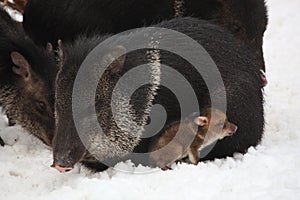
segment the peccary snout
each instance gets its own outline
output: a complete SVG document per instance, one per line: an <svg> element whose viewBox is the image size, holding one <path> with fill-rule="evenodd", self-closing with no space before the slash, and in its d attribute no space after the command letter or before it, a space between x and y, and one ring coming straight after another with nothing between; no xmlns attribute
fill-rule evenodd
<svg viewBox="0 0 300 200"><path fill-rule="evenodd" d="M86 149L84 145L83 145L79 136L78 135L76 130L71 127L75 127L75 125L72 126L73 122L71 119L72 122L62 124L59 122L53 142L53 157L54 159L52 167L56 168L58 171L62 172L66 172L72 170L72 169L76 163L80 162L84 155L85 155ZM65 138L62 140L58 138L60 138Z"/></svg>
<svg viewBox="0 0 300 200"><path fill-rule="evenodd" d="M50 166L56 168L59 172L63 173L71 171L73 168L71 167L64 167L57 164L55 165Z"/></svg>

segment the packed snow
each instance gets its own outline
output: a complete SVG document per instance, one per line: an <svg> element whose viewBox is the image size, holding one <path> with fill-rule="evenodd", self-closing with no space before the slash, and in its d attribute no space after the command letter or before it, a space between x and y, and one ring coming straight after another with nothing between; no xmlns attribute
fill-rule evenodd
<svg viewBox="0 0 300 200"><path fill-rule="evenodd" d="M71 199L75 200L112 199L185 199L189 198L196 199L265 199L279 199L300 200L300 194L300 141L300 107L299 103L300 97L300 29L299 25L300 15L300 0L294 0L285 1L279 0L270 0L268 4L269 10L269 26L265 36L264 48L269 85L265 89L265 99L266 121L265 134L261 144L256 147L251 147L246 155L237 154L232 158L221 159L209 162L201 163L197 166L186 164L174 165L174 170L166 171L139 166L134 168L131 162L119 163L115 168L111 168L104 172L94 174L81 166L77 166L73 171L63 174L50 167L52 163L52 151L35 138L29 135L19 127L8 127L5 115L0 115L0 135L6 143L6 147L0 147L0 199L10 200L15 199Z"/></svg>

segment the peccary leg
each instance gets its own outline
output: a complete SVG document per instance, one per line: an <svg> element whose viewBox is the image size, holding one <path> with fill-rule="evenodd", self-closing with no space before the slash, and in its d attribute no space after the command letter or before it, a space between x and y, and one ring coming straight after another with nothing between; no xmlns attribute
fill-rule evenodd
<svg viewBox="0 0 300 200"><path fill-rule="evenodd" d="M2 138L0 136L0 146L4 146L5 144Z"/></svg>
<svg viewBox="0 0 300 200"><path fill-rule="evenodd" d="M12 126L16 125L16 123L14 119L13 120L9 113L6 112L6 113L8 120L8 126Z"/></svg>
<svg viewBox="0 0 300 200"><path fill-rule="evenodd" d="M8 119L8 125L11 126L15 126L16 124L16 123L13 119L9 118Z"/></svg>
<svg viewBox="0 0 300 200"><path fill-rule="evenodd" d="M164 167L160 169L164 170L162 171L172 170L172 168L167 166Z"/></svg>
<svg viewBox="0 0 300 200"><path fill-rule="evenodd" d="M164 147L165 149L158 152L154 152L154 153L152 156L152 158L156 166L157 166L163 169L161 170L167 170L172 168L168 167L177 160L181 158L184 150L182 146L181 145L174 142L175 143L171 143L167 144L168 145Z"/></svg>
<svg viewBox="0 0 300 200"><path fill-rule="evenodd" d="M189 148L188 152L189 160L195 165L197 165L199 161L199 157L198 150L194 148Z"/></svg>

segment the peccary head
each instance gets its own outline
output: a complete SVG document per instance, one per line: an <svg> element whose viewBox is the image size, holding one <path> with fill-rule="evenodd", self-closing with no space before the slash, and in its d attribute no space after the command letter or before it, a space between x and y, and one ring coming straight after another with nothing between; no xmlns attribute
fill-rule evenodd
<svg viewBox="0 0 300 200"><path fill-rule="evenodd" d="M54 91L53 84L55 79L56 69L56 65L54 56L50 45L48 50L36 46L25 34L21 26L11 19L9 15L4 10L0 9L0 81L0 102L10 117L23 127L30 133L39 138L48 145L51 145L51 141L53 136L54 122L53 106L54 104Z"/></svg>
<svg viewBox="0 0 300 200"><path fill-rule="evenodd" d="M72 95L75 79L82 62L88 54L100 42L104 39L95 37L90 39L84 38L80 38L72 45L68 45L64 46L64 61L57 75L56 84L56 98L55 105L56 123L55 136L53 142L54 160L53 167L62 172L70 170L78 162L88 160L94 162L98 161L90 155L80 138L73 119L72 102ZM95 79L99 82L96 95L96 99L93 99L94 105L87 105L84 101L82 104L74 105L83 107L84 113L81 117L80 122L91 130L84 130L87 136L90 134L97 134L89 141L99 149L101 155L109 157L117 155L122 149L127 150L132 150L137 140L127 135L123 137L119 135L119 131L112 117L111 104L111 94L121 72L126 58L126 56L116 57L115 54L118 53L125 54L125 49L121 45L108 50L103 57L99 59L98 67L105 66L106 62L112 63L102 76L98 77L97 72L90 74L86 76L86 83L91 79ZM93 133L93 124L90 125L91 117L89 109L95 105L97 118L102 128L104 133L107 137L103 139L101 134ZM96 140L95 137L101 137Z"/></svg>
<svg viewBox="0 0 300 200"><path fill-rule="evenodd" d="M238 127L234 124L228 121L227 117L225 113L217 109L213 108L208 108L203 110L201 116L198 117L194 119L194 122L200 127L202 127L198 130L198 134L205 136L204 141L202 147L203 148L218 140L222 139L225 137L230 136L236 132ZM213 118L212 116L212 112L214 116Z"/></svg>

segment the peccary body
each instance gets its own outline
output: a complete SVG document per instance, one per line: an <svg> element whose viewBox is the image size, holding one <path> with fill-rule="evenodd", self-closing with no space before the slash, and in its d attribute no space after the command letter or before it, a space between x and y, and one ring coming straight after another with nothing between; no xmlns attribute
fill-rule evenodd
<svg viewBox="0 0 300 200"><path fill-rule="evenodd" d="M264 0L166 0L149 0L145 1L135 0L125 0L121 1L117 0L91 0L87 1L77 0L66 0L62 1L58 0L49 0L45 1L35 0L30 0L24 14L24 28L35 41L44 45L48 42L55 44L58 39L63 39L63 41L74 41L78 35L83 34L92 35L96 33L115 33L139 27L152 25L161 21L184 16L208 20L226 28L238 38L246 44L250 46L255 53L257 58L261 61L262 69L264 64L262 50L263 35L267 25L267 13Z"/></svg>
<svg viewBox="0 0 300 200"><path fill-rule="evenodd" d="M56 72L56 65L54 55L41 47L36 46L32 40L26 35L22 27L16 22L1 8L0 11L0 103L10 118L20 125L32 134L39 138L50 146L53 135L54 121L53 109L54 101L54 90L53 85Z"/></svg>
<svg viewBox="0 0 300 200"><path fill-rule="evenodd" d="M224 113L216 109L209 108L203 110L201 116L199 116L199 113L193 113L183 121L179 121L172 123L162 135L156 140L152 143L149 150L150 152L150 163L163 169L168 169L172 163L187 156L188 156L190 161L194 164L197 165L199 161L199 150L200 150L218 140L220 140L235 133L237 129L237 126L229 122ZM214 118L210 117L212 112L216 113Z"/></svg>
<svg viewBox="0 0 300 200"><path fill-rule="evenodd" d="M237 133L218 142L214 148L205 159L219 158L232 155L236 152L245 153L249 147L257 145L262 137L264 125L263 108L263 97L261 89L260 67L253 52L239 42L234 36L224 29L205 21L192 18L177 18L154 25L181 32L194 39L205 48L216 64L224 82L227 101L227 115L230 120L239 127ZM75 77L81 63L92 48L109 36L94 38L79 38L74 45L65 47L65 61L56 83L56 104L55 108L57 115L55 138L53 143L54 153L54 167L63 172L71 169L74 164L81 161L94 168L100 162L89 153L78 136L72 116L72 90ZM100 161L116 156L122 156L131 151L136 146L134 152L139 153L148 152L152 138L140 140L141 134L131 135L123 132L118 129L112 117L110 102L110 94L118 78L122 76L125 72L143 63L147 63L146 52L142 51L126 53L126 49L116 47L115 50L108 50L108 54L100 59L109 61L113 58L118 61L102 77L98 86L96 98L96 108L98 120L109 140L101 140L93 144L99 147L94 153L100 154ZM159 54L159 61L177 71L185 77L192 86L197 97L199 108L210 107L211 102L210 95L218 101L221 110L222 106L221 94L219 96L218 83L211 82L216 89L210 94L203 78L189 62L169 52L161 50ZM195 107L191 106L182 114L176 96L167 88L161 85L156 92L155 98L151 104L161 104L167 112L167 118L165 126L158 135L163 133L168 125L188 114L195 112ZM147 87L131 97L133 112L140 117L136 119L139 124L146 125L144 120L149 114L149 110L143 111L149 104L149 99L144 96L153 95ZM194 54L194 49L190 49L182 38L178 37L176 41L176 47L184 47L188 54ZM126 59L114 58L114 51L121 51L126 54ZM161 79L167 79L167 72L162 71L162 74L153 74ZM159 34L163 38L169 35L163 31ZM208 66L202 63L201 68L209 71ZM172 83L182 84L175 78ZM145 31L141 30L141 35L148 35ZM82 121L90 121L82 116ZM145 161L137 160L139 164ZM102 66L102 60L98 64ZM174 41L169 42L174 45Z"/></svg>

